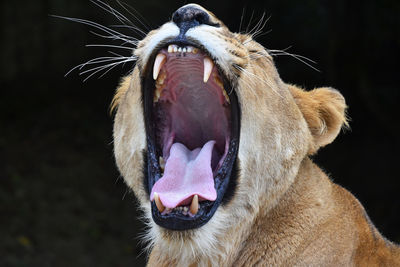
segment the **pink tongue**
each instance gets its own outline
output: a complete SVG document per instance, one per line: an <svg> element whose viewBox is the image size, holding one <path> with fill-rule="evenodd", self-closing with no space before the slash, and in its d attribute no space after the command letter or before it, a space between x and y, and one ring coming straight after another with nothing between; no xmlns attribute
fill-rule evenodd
<svg viewBox="0 0 400 267"><path fill-rule="evenodd" d="M161 201L166 208L174 208L181 204L190 204L191 197L197 194L200 199L204 199L214 201L217 195L214 185L213 173L211 167L211 161L212 153L215 142L213 140L207 142L201 149L197 148L191 151L182 144L178 143L174 143L170 150L170 154L165 166L165 170L164 174L154 185L149 200L154 201L154 192L157 192Z"/></svg>

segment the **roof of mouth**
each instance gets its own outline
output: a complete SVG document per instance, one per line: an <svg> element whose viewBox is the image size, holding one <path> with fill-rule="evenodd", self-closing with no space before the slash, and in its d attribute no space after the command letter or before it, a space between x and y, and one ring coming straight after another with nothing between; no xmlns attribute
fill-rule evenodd
<svg viewBox="0 0 400 267"><path fill-rule="evenodd" d="M225 149L225 137L229 136L230 130L229 120L230 116L229 100L224 89L217 69L214 65L209 66L209 77L205 83L204 74L209 59L203 52L199 51L195 53L176 52L168 53L168 49L162 49L159 54L167 55L161 67L156 83L155 95L154 102L159 104L158 117L163 119L164 130L163 134L162 142L166 144L165 136L170 134L164 131L174 131L175 141L184 142L189 149L201 147L209 140L216 140L218 149L222 154Z"/></svg>

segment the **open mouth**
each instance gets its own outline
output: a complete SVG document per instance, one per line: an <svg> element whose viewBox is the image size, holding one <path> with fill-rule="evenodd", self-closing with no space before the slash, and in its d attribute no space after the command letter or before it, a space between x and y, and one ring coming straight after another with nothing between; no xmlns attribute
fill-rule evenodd
<svg viewBox="0 0 400 267"><path fill-rule="evenodd" d="M170 43L160 49L155 50L147 65L144 77L142 77L142 92L144 108L148 150L147 159L147 168L145 178L152 205L152 215L155 222L161 226L173 230L184 230L199 227L209 221L220 204L229 198L229 191L234 190L236 172L235 168L239 137L240 112L237 97L232 86L224 76L207 52L196 44L179 42L179 44Z"/></svg>

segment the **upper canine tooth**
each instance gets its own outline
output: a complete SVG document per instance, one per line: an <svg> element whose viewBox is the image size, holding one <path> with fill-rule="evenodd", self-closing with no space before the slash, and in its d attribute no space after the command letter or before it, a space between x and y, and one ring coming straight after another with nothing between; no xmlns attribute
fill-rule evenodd
<svg viewBox="0 0 400 267"><path fill-rule="evenodd" d="M190 53L192 52L193 48L190 46L187 47L187 52Z"/></svg>
<svg viewBox="0 0 400 267"><path fill-rule="evenodd" d="M173 51L173 45L169 45L168 48L168 53L172 53Z"/></svg>
<svg viewBox="0 0 400 267"><path fill-rule="evenodd" d="M159 53L156 58L154 63L153 72L153 79L156 80L160 71L160 70L165 62L166 58L166 55L161 53Z"/></svg>
<svg viewBox="0 0 400 267"><path fill-rule="evenodd" d="M229 97L224 89L222 91L226 101L228 101L226 102L230 104L230 100Z"/></svg>
<svg viewBox="0 0 400 267"><path fill-rule="evenodd" d="M194 195L193 200L192 198L192 202L190 206L190 211L193 215L197 214L199 206L198 197L198 195Z"/></svg>
<svg viewBox="0 0 400 267"><path fill-rule="evenodd" d="M203 82L206 83L207 83L208 80L212 71L214 64L212 60L208 57L206 56L204 59L204 71Z"/></svg>
<svg viewBox="0 0 400 267"><path fill-rule="evenodd" d="M154 198L157 208L160 212L163 212L165 210L165 206L162 203L159 198L158 193L154 192Z"/></svg>

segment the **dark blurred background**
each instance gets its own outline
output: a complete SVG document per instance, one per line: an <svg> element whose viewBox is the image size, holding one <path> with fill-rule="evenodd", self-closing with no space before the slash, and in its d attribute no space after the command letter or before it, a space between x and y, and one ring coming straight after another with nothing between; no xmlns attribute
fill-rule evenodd
<svg viewBox="0 0 400 267"><path fill-rule="evenodd" d="M109 114L109 105L120 77L130 71L132 64L116 67L99 80L97 75L84 82L85 76L76 71L64 78L65 73L73 67L93 58L111 55L108 50L128 56L130 51L122 49L85 47L86 44L120 44L91 34L92 27L48 16L57 15L88 19L107 26L121 24L115 17L88 1L79 0L1 1L0 85L1 91L0 120L0 237L0 266L143 266L145 256L138 241L138 233L143 232L143 226L138 220L135 200L116 170L112 150L112 118ZM321 150L314 158L333 180L348 189L362 202L371 218L381 232L392 241L400 242L399 159L399 134L398 105L399 95L400 2L396 0L372 1L293 1L221 1L199 2L223 20L232 31L238 31L242 15L242 31L255 25L264 13L270 18L263 30L268 33L259 37L258 41L271 50L292 47L287 51L316 60L319 73L290 56L276 56L275 62L283 80L310 89L319 86L331 86L340 90L348 102L351 130L340 134L334 143ZM115 1L108 2L129 18L144 31L157 27L170 19L172 12L187 2L181 1L127 1L146 21L144 26ZM139 34L120 27L121 32L141 38Z"/></svg>

